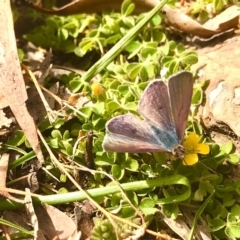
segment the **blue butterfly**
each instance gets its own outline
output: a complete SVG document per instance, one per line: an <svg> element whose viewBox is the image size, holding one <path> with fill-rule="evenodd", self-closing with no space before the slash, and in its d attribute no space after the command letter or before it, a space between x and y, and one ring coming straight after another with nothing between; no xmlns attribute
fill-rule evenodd
<svg viewBox="0 0 240 240"><path fill-rule="evenodd" d="M192 97L194 80L192 74L186 71L184 71L169 77L168 86L161 80L155 80L149 83L149 84L143 93L138 106L138 113L145 119L143 120L131 113L115 117L108 121L106 125L107 133L104 138L103 145L104 150L110 152L127 152L131 153L152 152L171 152L174 156L183 158L184 153L184 149L181 144L183 139Z"/></svg>

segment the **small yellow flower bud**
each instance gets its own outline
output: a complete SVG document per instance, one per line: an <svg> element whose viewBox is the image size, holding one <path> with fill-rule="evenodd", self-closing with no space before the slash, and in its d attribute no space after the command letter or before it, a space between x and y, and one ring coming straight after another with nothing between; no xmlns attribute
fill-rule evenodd
<svg viewBox="0 0 240 240"><path fill-rule="evenodd" d="M102 94L103 94L104 90L101 84L97 82L94 82L91 86L92 91L93 95L98 96Z"/></svg>

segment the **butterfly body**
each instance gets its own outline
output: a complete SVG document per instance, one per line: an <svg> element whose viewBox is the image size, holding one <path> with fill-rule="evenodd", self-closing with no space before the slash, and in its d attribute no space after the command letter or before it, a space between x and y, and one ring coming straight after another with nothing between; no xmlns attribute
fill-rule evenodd
<svg viewBox="0 0 240 240"><path fill-rule="evenodd" d="M174 147L180 144L180 142L177 137L176 133L174 131L170 132L168 132L164 131L155 125L153 125L150 123L148 124L150 124L153 131L153 135L155 135L155 142L157 146L161 146L167 150L165 151L171 152Z"/></svg>
<svg viewBox="0 0 240 240"><path fill-rule="evenodd" d="M185 151L181 145L183 138L191 101L193 86L193 78L191 72L184 71L170 77L168 84L168 86L161 80L155 80L149 83L142 96L139 103L138 111L144 120L132 114L127 114L115 117L108 121L106 125L108 132L105 136L103 143L103 147L106 151L113 152L129 152L133 153L148 152L171 152L176 156L181 157Z"/></svg>

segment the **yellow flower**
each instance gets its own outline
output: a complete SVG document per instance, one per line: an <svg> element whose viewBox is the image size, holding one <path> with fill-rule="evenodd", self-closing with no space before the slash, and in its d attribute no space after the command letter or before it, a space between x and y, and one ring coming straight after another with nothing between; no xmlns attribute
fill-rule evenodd
<svg viewBox="0 0 240 240"><path fill-rule="evenodd" d="M198 162L198 154L208 154L210 150L209 146L208 145L203 143L199 143L202 137L203 136L198 136L195 132L191 132L188 136L186 140L183 142L183 146L185 150L184 158L183 161L183 165L192 165Z"/></svg>
<svg viewBox="0 0 240 240"><path fill-rule="evenodd" d="M92 91L93 95L98 96L102 94L103 94L104 91L102 85L100 83L96 82L94 82L91 86Z"/></svg>

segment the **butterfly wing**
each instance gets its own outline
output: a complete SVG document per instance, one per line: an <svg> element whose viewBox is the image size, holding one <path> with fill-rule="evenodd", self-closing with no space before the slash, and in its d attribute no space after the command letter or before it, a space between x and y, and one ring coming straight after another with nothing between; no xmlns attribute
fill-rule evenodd
<svg viewBox="0 0 240 240"><path fill-rule="evenodd" d="M143 93L142 97L140 100L138 108L139 113L147 120L149 121L156 126L161 129L165 132L170 132L174 134L172 135L176 135L175 127L174 124L171 111L169 95L168 90L166 85L163 81L159 80L155 80L149 84ZM177 141L176 144L178 143Z"/></svg>
<svg viewBox="0 0 240 240"><path fill-rule="evenodd" d="M109 133L105 135L103 143L103 147L106 151L115 152L130 152L134 153L147 152L154 152L171 151L171 148L168 148L167 146L169 140L165 133L160 129L157 128L146 121L143 121L134 115L130 114L125 114L127 115L122 115L114 118L109 121L106 125L106 127ZM159 134L163 137L160 140L157 136Z"/></svg>
<svg viewBox="0 0 240 240"><path fill-rule="evenodd" d="M186 125L192 98L193 88L194 79L191 73L186 71L184 71L170 77L168 85L170 99L173 118L178 138L181 142L183 140Z"/></svg>

